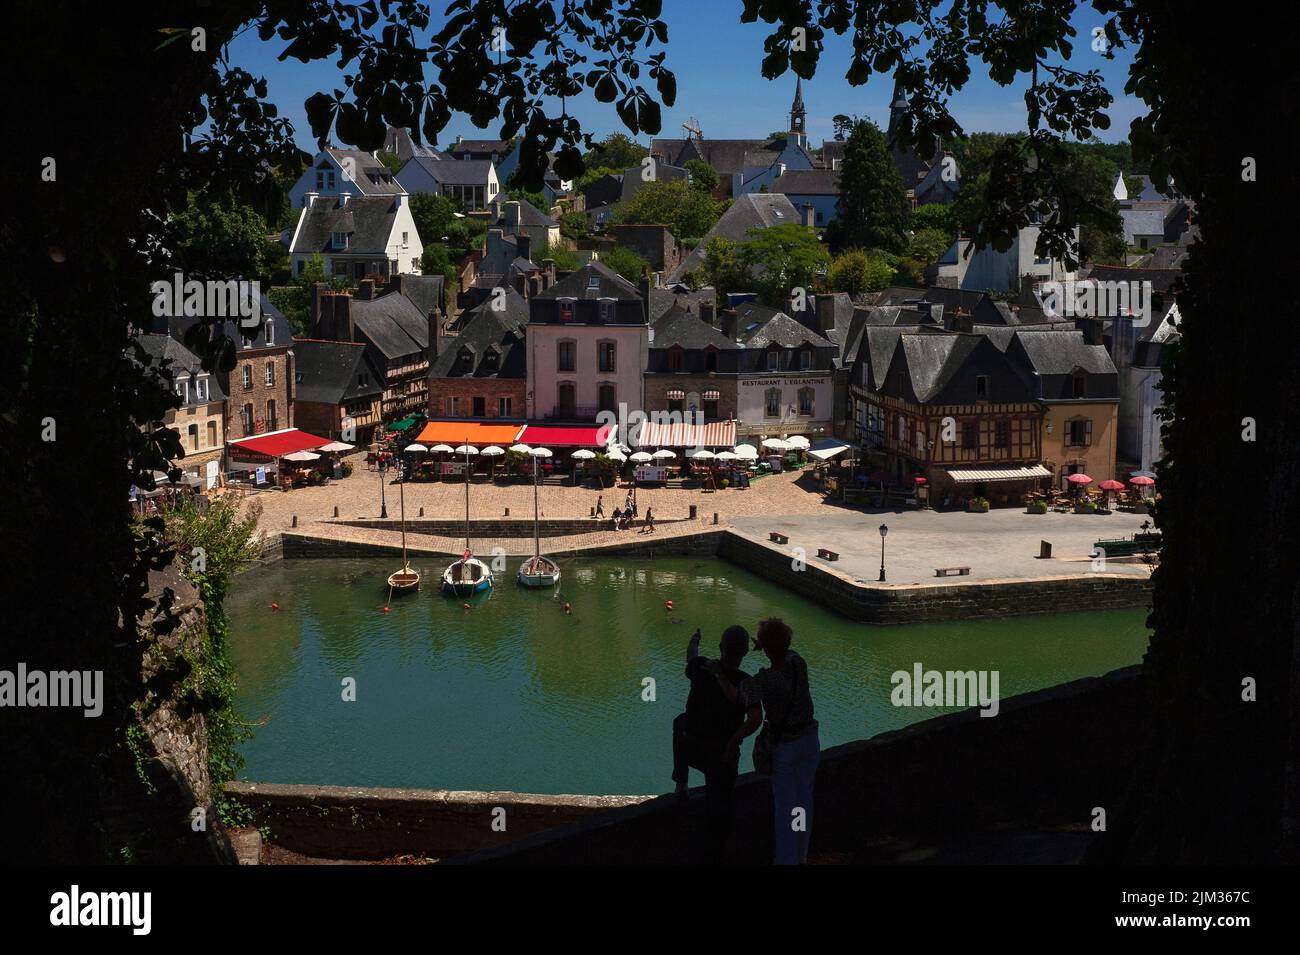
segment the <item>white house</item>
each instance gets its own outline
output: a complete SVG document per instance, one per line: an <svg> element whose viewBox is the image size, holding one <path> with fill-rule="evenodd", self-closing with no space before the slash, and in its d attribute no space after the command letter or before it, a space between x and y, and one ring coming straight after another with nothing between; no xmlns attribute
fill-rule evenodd
<svg viewBox="0 0 1300 955"><path fill-rule="evenodd" d="M302 211L289 239L289 252L294 275L300 275L306 263L316 254L323 256L328 274L359 279L370 274L386 279L400 273L419 273L423 247L412 216L407 195L353 197L347 194L325 198L308 192Z"/></svg>
<svg viewBox="0 0 1300 955"><path fill-rule="evenodd" d="M1075 272L1067 270L1063 262L1049 256L1040 256L1035 249L1040 229L1035 224L1020 229L1007 250L1000 252L991 247L967 252L972 243L966 238L959 239L937 263L938 275L937 284L968 290L1010 291L1018 287L1022 276L1032 276L1033 281L1067 281L1075 278ZM1079 232L1075 229L1075 242Z"/></svg>
<svg viewBox="0 0 1300 955"><path fill-rule="evenodd" d="M424 193L447 196L458 202L465 211L485 210L496 200L500 192L500 181L494 164L489 160L466 160L448 159L429 156L416 156L406 163L397 175L397 181L410 194Z"/></svg>
<svg viewBox="0 0 1300 955"><path fill-rule="evenodd" d="M389 196L401 194L406 191L387 167L372 155L363 151L329 148L317 155L312 165L302 174L289 191L291 207L300 208L305 205L307 194L313 193L319 196Z"/></svg>

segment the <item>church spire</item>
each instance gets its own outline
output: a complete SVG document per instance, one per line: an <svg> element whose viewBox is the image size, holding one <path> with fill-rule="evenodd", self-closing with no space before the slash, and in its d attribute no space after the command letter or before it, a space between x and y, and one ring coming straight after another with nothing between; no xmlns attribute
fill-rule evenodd
<svg viewBox="0 0 1300 955"><path fill-rule="evenodd" d="M806 133L805 118L805 110L801 88L801 79L797 77L796 82L796 90L790 113L789 130L790 134L802 135Z"/></svg>
<svg viewBox="0 0 1300 955"><path fill-rule="evenodd" d="M909 104L907 99L903 92L900 81L896 78L893 96L890 107L890 113L887 131L887 140L892 143L895 137L896 130L903 117L907 112Z"/></svg>

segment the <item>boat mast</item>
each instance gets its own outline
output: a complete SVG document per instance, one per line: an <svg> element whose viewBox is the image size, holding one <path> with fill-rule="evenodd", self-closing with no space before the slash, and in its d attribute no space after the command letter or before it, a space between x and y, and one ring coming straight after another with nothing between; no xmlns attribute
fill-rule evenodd
<svg viewBox="0 0 1300 955"><path fill-rule="evenodd" d="M467 552L470 551L470 526L469 495L470 469L468 445L466 445L465 460L466 464L465 473L465 503L466 541L465 548Z"/></svg>
<svg viewBox="0 0 1300 955"><path fill-rule="evenodd" d="M534 468L534 503L535 509L534 532L534 537L535 549L533 570L536 571L538 559L540 555L539 530L538 484L538 477L537 456L533 456Z"/></svg>
<svg viewBox="0 0 1300 955"><path fill-rule="evenodd" d="M405 480L403 479L400 485L400 502L401 524L402 553L403 559L403 570L405 571L409 565L407 557L407 551L405 529L404 504L404 488Z"/></svg>

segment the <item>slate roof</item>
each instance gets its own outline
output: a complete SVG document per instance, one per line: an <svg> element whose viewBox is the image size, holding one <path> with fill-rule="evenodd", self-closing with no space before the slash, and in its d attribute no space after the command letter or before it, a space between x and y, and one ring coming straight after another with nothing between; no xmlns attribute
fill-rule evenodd
<svg viewBox="0 0 1300 955"><path fill-rule="evenodd" d="M732 204L702 239L699 244L679 265L669 277L669 281L675 281L703 265L707 245L715 237L725 238L740 244L750 242L749 229L766 228L776 225L800 222L799 216L790 200L780 193L758 194L749 193L736 197Z"/></svg>
<svg viewBox="0 0 1300 955"><path fill-rule="evenodd" d="M727 337L717 328L703 320L698 312L687 311L680 303L674 303L653 325L653 339L650 348L665 349L676 345L684 349L703 349L711 345L719 349L737 349L739 345Z"/></svg>
<svg viewBox="0 0 1300 955"><path fill-rule="evenodd" d="M459 153L489 153L496 152L504 157L510 149L510 143L506 140L478 140L463 139L451 145L447 152L452 155ZM463 162L467 160L457 160Z"/></svg>
<svg viewBox="0 0 1300 955"><path fill-rule="evenodd" d="M805 170L788 170L776 179L770 187L770 192L788 195L839 195L839 170L813 168Z"/></svg>
<svg viewBox="0 0 1300 955"><path fill-rule="evenodd" d="M1156 267L1134 268L1126 268L1118 266L1098 265L1093 268L1088 277L1099 281L1141 282L1150 281L1155 292L1168 293L1182 274L1181 268L1160 268Z"/></svg>
<svg viewBox="0 0 1300 955"><path fill-rule="evenodd" d="M535 300L553 300L557 298L591 299L608 298L640 301L640 293L636 287L599 261L594 261L574 272L545 291L534 297ZM593 287L589 283L589 277L594 276L599 280L598 285Z"/></svg>
<svg viewBox="0 0 1300 955"><path fill-rule="evenodd" d="M822 145L821 162L824 167L828 169L833 168L836 161L842 164L846 142L842 140L825 140Z"/></svg>
<svg viewBox="0 0 1300 955"><path fill-rule="evenodd" d="M188 373L192 379L207 373L203 370L198 356L167 334L155 333L138 334L134 339L153 360L151 367L160 371L164 369L169 370L174 378L177 374ZM223 400L226 396L216 375L208 375L209 397L199 402L196 389L189 389L189 401L184 402L182 408Z"/></svg>
<svg viewBox="0 0 1300 955"><path fill-rule="evenodd" d="M366 196L388 196L404 194L405 190L396 180L391 170L371 154L366 151L336 148L329 148L327 152L342 164L344 159L351 159L354 164L356 184Z"/></svg>
<svg viewBox="0 0 1300 955"><path fill-rule="evenodd" d="M412 157L410 163L421 167L440 184L461 185L483 185L488 182L493 163L489 160L441 160L425 156Z"/></svg>
<svg viewBox="0 0 1300 955"><path fill-rule="evenodd" d="M655 164L655 180L645 180L641 174L641 167L632 167L624 171L620 178L621 183L620 196L621 201L628 201L639 191L651 181L665 182L684 181L690 177L687 169L663 162Z"/></svg>
<svg viewBox="0 0 1300 955"><path fill-rule="evenodd" d="M980 336L957 334L905 334L900 337L899 347L905 361L912 391L919 402L926 403L940 399L945 387L982 341Z"/></svg>
<svg viewBox="0 0 1300 955"><path fill-rule="evenodd" d="M1164 232L1166 214L1163 210L1120 208L1124 242L1129 245L1134 244L1135 236L1147 236L1154 235L1163 236Z"/></svg>
<svg viewBox="0 0 1300 955"><path fill-rule="evenodd" d="M726 176L741 173L747 168L758 166L769 166L779 158L784 146L784 139L764 140L698 139L690 137L683 139L652 139L650 154L664 157L673 166L683 166L692 158L702 159L721 175Z"/></svg>
<svg viewBox="0 0 1300 955"><path fill-rule="evenodd" d="M529 317L529 310L526 300L511 286L507 284L496 286L485 286L489 288L501 287L505 293L504 301L505 307L500 313L492 309L493 296L490 295L477 305L462 312L451 325L452 330L462 331L472 324L478 315L484 311L491 312L498 320L517 325L527 324Z"/></svg>
<svg viewBox="0 0 1300 955"><path fill-rule="evenodd" d="M392 198L363 196L350 198L343 206L336 197L318 197L302 210L299 227L290 250L291 254L342 253L332 248L332 234L336 232L352 233L347 254L386 256L386 250L396 222L397 206Z"/></svg>
<svg viewBox="0 0 1300 955"><path fill-rule="evenodd" d="M525 226L552 228L559 227L557 223L526 200L519 201L520 215L520 225ZM508 201L517 201L502 198L502 217L495 223L495 227L508 228L504 216L504 203Z"/></svg>
<svg viewBox="0 0 1300 955"><path fill-rule="evenodd" d="M687 306L698 316L700 303L715 298L715 291L712 286L707 286L697 291L678 291L668 288L650 288L649 319L652 325L671 308L675 305L680 304Z"/></svg>
<svg viewBox="0 0 1300 955"><path fill-rule="evenodd" d="M389 127L386 134L384 150L404 158L408 159L417 156L442 157L434 148L417 144L407 128L397 127Z"/></svg>
<svg viewBox="0 0 1300 955"><path fill-rule="evenodd" d="M296 401L316 402L337 405L360 398L381 395L383 390L383 376L376 372L366 359L366 349L363 343L325 341L314 339L295 339L294 348L296 381L294 397ZM359 382L361 374L367 375L367 384L363 387Z"/></svg>
<svg viewBox="0 0 1300 955"><path fill-rule="evenodd" d="M1041 375L1067 375L1077 367L1091 374L1116 374L1116 369L1104 346L1086 344L1082 332L1027 330L1022 328L1016 330L1015 335L1029 360L1034 371Z"/></svg>
<svg viewBox="0 0 1300 955"><path fill-rule="evenodd" d="M445 275L425 275L401 274L396 277L398 291L409 299L424 316L430 315L434 310L443 308L445 284Z"/></svg>
<svg viewBox="0 0 1300 955"><path fill-rule="evenodd" d="M807 344L816 347L836 347L834 343L786 314L772 308L751 303L744 303L737 307L737 338L748 348L765 348L773 344L789 349Z"/></svg>
<svg viewBox="0 0 1300 955"><path fill-rule="evenodd" d="M414 354L428 348L429 343L427 319L409 299L396 291L369 301L353 298L350 307L351 316L355 326L386 358L394 359Z"/></svg>
<svg viewBox="0 0 1300 955"><path fill-rule="evenodd" d="M866 386L874 390L879 390L883 383L891 360L899 340L906 328L897 326L867 326L863 330L858 359L867 365L867 375Z"/></svg>
<svg viewBox="0 0 1300 955"><path fill-rule="evenodd" d="M293 344L293 335L291 323L263 294L260 299L262 321L252 339L246 339L237 319L229 318L222 323L223 333L232 340L238 350L272 347L278 348ZM150 331L169 335L184 346L186 332L191 326L204 323L202 318L192 316L156 317ZM274 344L268 346L266 342L266 327L268 322L272 323Z"/></svg>
<svg viewBox="0 0 1300 955"><path fill-rule="evenodd" d="M492 310L488 301L471 310L475 313L457 337L444 340L442 352L435 358L430 371L430 377L438 378L459 377L522 379L527 378L525 339L525 333L515 314L508 310L500 312ZM490 366L485 360L492 348L499 354L495 367ZM470 363L465 363L461 356L467 352L471 357ZM527 321L526 306L522 320Z"/></svg>

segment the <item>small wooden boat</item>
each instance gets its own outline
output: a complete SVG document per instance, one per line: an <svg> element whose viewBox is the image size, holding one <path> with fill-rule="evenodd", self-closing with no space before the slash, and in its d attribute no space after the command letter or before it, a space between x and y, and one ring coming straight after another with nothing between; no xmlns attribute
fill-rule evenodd
<svg viewBox="0 0 1300 955"><path fill-rule="evenodd" d="M534 483L534 555L522 563L517 575L517 582L523 586L533 588L542 588L556 585L561 577L558 565L551 558L540 555L537 455L533 455Z"/></svg>
<svg viewBox="0 0 1300 955"><path fill-rule="evenodd" d="M407 555L405 526L404 503L404 480L400 483L401 493L401 528L403 568L389 575L390 599L394 593L402 593L420 590L421 575L410 567Z"/></svg>
<svg viewBox="0 0 1300 955"><path fill-rule="evenodd" d="M493 576L490 567L482 561L472 556L470 539L469 486L470 480L468 449L466 455L465 484L465 507L466 537L465 550L460 560L454 562L445 569L442 578L442 592L446 595L464 596L483 591L493 587Z"/></svg>

